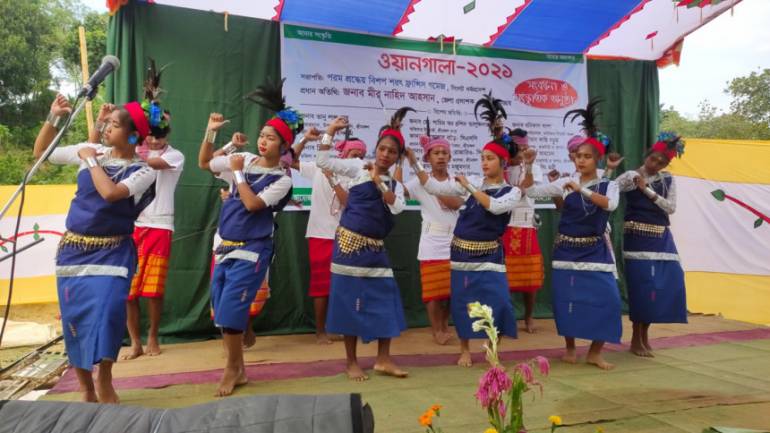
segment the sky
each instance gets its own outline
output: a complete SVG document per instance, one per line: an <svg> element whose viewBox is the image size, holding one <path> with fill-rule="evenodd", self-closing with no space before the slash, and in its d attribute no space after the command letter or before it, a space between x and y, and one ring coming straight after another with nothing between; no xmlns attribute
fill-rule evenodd
<svg viewBox="0 0 770 433"><path fill-rule="evenodd" d="M696 117L698 113L698 104L705 99L722 111L729 109L730 96L724 93L728 80L770 67L770 0L744 0L735 6L733 15L728 11L698 30L686 37L679 67L671 66L659 70L660 90L660 100L666 107L673 106L681 113L689 117ZM97 10L106 10L105 0L81 0L88 6Z"/></svg>
<svg viewBox="0 0 770 433"><path fill-rule="evenodd" d="M679 67L671 66L659 70L660 92L660 101L667 107L672 105L681 113L690 117L698 116L698 102L707 99L713 105L723 110L728 110L731 97L723 92L729 80L761 69L770 68L770 0L744 0L735 6L733 15L728 11L685 38Z"/></svg>

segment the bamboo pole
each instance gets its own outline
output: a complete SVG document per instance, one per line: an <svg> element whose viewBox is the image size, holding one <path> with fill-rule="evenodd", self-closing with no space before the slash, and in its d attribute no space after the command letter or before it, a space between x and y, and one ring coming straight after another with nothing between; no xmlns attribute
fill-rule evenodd
<svg viewBox="0 0 770 433"><path fill-rule="evenodd" d="M88 80L90 75L89 70L86 41L85 30L84 26L79 26L78 30L79 34L82 77L84 85ZM89 137L93 131L94 127L93 109L91 101L88 101L85 107Z"/></svg>

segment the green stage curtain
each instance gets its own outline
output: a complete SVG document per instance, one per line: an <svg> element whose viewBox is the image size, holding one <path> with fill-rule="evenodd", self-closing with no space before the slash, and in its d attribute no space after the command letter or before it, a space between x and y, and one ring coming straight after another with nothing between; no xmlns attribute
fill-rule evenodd
<svg viewBox="0 0 770 433"><path fill-rule="evenodd" d="M219 112L232 121L219 134L217 145L225 144L234 131L244 131L250 138L250 150L255 151L255 139L268 114L242 97L265 80L280 78L280 48L279 25L274 22L230 16L225 30L225 17L220 14L159 5L131 2L109 21L108 51L121 59L122 67L107 83L107 99L119 103L141 97L141 85L147 57L153 57L160 66L168 63L161 85L167 91L161 101L172 114L170 142L186 155L185 170L176 191L176 226L160 332L164 341L209 337L217 334L209 315L209 274L212 240L216 227L220 203L217 191L223 184L197 167L197 155L209 112ZM615 149L627 156L623 168L632 169L640 164L645 147L652 142L658 123L658 92L657 71L654 62L588 61L589 95L603 98L601 129L614 139ZM261 334L313 332L313 302L306 296L309 277L307 245L304 235L308 217L308 212L283 212L277 217L276 254L270 272L271 297L261 315L254 320L254 329ZM396 227L386 241L397 281L401 289L409 327L427 326L427 319L420 295L419 267L416 258L420 225L419 211L408 211L396 217ZM536 317L550 317L550 280L548 274L552 245L558 222L558 211L540 211L542 222L539 237L546 262L546 286L538 293ZM618 254L622 236L618 229L612 234ZM519 316L523 314L520 296L514 296ZM616 226L623 216L617 212L613 218Z"/></svg>

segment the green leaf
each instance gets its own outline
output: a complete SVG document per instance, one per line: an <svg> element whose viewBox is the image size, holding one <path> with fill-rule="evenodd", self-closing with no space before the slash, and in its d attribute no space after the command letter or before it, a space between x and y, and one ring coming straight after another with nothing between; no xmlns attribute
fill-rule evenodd
<svg viewBox="0 0 770 433"><path fill-rule="evenodd" d="M463 9L464 14L468 14L470 12L475 9L476 5L476 0L472 0L472 1L464 6Z"/></svg>
<svg viewBox="0 0 770 433"><path fill-rule="evenodd" d="M754 227L755 229L761 226L763 222L763 220L762 218L758 218L754 223Z"/></svg>
<svg viewBox="0 0 770 433"><path fill-rule="evenodd" d="M40 231L39 230L40 227L38 223L35 223L33 227L34 232Z"/></svg>
<svg viewBox="0 0 770 433"><path fill-rule="evenodd" d="M711 192L711 195L716 199L719 201L724 201L726 195L724 191L720 189L719 189Z"/></svg>
<svg viewBox="0 0 770 433"><path fill-rule="evenodd" d="M33 238L36 241L40 239L40 235L38 233L34 233Z"/></svg>
<svg viewBox="0 0 770 433"><path fill-rule="evenodd" d="M4 246L0 245L0 250L1 250L6 253L8 253L8 249Z"/></svg>

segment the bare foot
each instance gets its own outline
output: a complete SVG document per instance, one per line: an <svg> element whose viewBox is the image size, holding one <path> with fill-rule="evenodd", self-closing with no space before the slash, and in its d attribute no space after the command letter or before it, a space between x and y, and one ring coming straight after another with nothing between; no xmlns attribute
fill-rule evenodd
<svg viewBox="0 0 770 433"><path fill-rule="evenodd" d="M95 390L91 390L89 391L83 391L82 397L81 401L84 402L93 403L97 403L98 399Z"/></svg>
<svg viewBox="0 0 770 433"><path fill-rule="evenodd" d="M589 364L594 365L601 369L606 370L610 370L614 368L614 364L612 364L604 360L601 354L595 354L589 353L586 358L586 363Z"/></svg>
<svg viewBox="0 0 770 433"><path fill-rule="evenodd" d="M643 339L642 344L647 351L650 352L650 353L653 357L655 355L652 355L653 349L649 343L648 341L644 341Z"/></svg>
<svg viewBox="0 0 770 433"><path fill-rule="evenodd" d="M149 356L157 356L162 353L158 342L158 341L154 339L148 339L148 342L145 354Z"/></svg>
<svg viewBox="0 0 770 433"><path fill-rule="evenodd" d="M433 334L434 341L439 345L446 345L449 341L451 339L451 335L447 333L441 332L437 332Z"/></svg>
<svg viewBox="0 0 770 433"><path fill-rule="evenodd" d="M637 356L644 357L654 357L651 352L648 351L646 347L645 347L641 344L636 343L632 343L630 347L630 352Z"/></svg>
<svg viewBox="0 0 770 433"><path fill-rule="evenodd" d="M137 346L132 345L128 354L126 354L120 357L121 360L132 360L137 358L143 355L145 353L144 352L141 345Z"/></svg>
<svg viewBox="0 0 770 433"><path fill-rule="evenodd" d="M568 349L564 355L561 358L562 361L569 364L576 364L578 360L576 352L574 349L570 350Z"/></svg>
<svg viewBox="0 0 770 433"><path fill-rule="evenodd" d="M333 340L331 336L325 333L317 333L316 336L316 343L320 345L328 345L333 344Z"/></svg>
<svg viewBox="0 0 770 433"><path fill-rule="evenodd" d="M534 319L532 318L529 318L525 319L525 331L528 333L533 334L537 331L534 325Z"/></svg>
<svg viewBox="0 0 770 433"><path fill-rule="evenodd" d="M384 361L377 361L373 367L374 370L378 373L399 378L405 378L408 376L408 372L399 368L391 359Z"/></svg>
<svg viewBox="0 0 770 433"><path fill-rule="evenodd" d="M471 367L472 365L472 360L471 353L469 352L463 351L460 356L457 362L457 365L463 367Z"/></svg>
<svg viewBox="0 0 770 433"><path fill-rule="evenodd" d="M96 387L97 389L96 394L98 397L98 402L105 404L119 404L120 402L119 398L111 383L103 384L99 384L97 381Z"/></svg>
<svg viewBox="0 0 770 433"><path fill-rule="evenodd" d="M219 397L223 397L231 395L236 387L248 383L248 379L242 369L234 370L236 369L224 368L223 375L216 393L215 396Z"/></svg>
<svg viewBox="0 0 770 433"><path fill-rule="evenodd" d="M351 381L357 382L361 382L365 381L369 379L368 375L363 371L357 363L353 363L348 365L346 369L346 373L348 377Z"/></svg>
<svg viewBox="0 0 770 433"><path fill-rule="evenodd" d="M244 334L243 339L243 347L246 349L253 347L256 343L256 336L253 331L249 328Z"/></svg>

